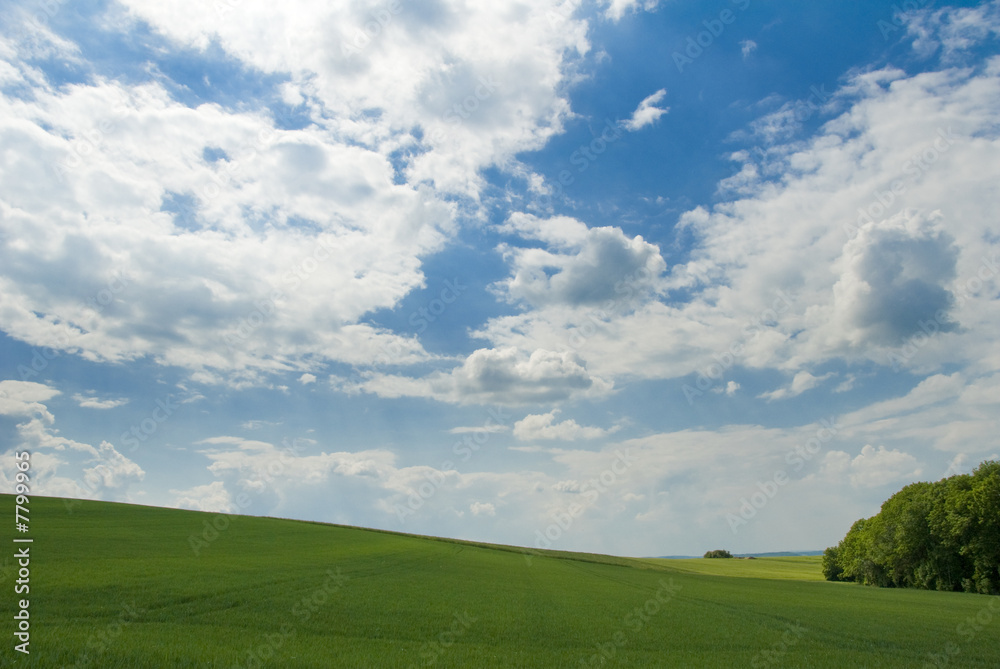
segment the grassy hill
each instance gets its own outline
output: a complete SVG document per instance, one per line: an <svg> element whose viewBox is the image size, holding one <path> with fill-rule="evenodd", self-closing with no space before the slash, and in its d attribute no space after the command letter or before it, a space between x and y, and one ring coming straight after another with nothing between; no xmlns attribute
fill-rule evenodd
<svg viewBox="0 0 1000 669"><path fill-rule="evenodd" d="M31 656L14 652L9 628L0 665L31 667L406 667L869 667L1000 666L1000 598L966 594L874 589L820 580L817 558L763 558L755 560L643 560L568 553L523 553L518 549L287 520L239 517L96 502L77 503L69 513L62 499L31 499ZM2 572L7 611L11 611L13 576L8 560ZM4 495L1 503L13 510L13 498Z"/></svg>

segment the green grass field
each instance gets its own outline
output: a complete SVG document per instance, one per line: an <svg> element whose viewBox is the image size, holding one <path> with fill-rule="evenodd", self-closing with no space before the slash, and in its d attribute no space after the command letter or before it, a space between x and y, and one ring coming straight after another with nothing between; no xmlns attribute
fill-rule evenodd
<svg viewBox="0 0 1000 669"><path fill-rule="evenodd" d="M684 573L721 576L803 581L824 581L821 570L821 556L809 556L807 557L775 557L748 559L645 559L644 562Z"/></svg>
<svg viewBox="0 0 1000 669"><path fill-rule="evenodd" d="M477 667L1000 667L1000 598L966 594L874 589L820 580L818 558L765 558L754 560L644 560L561 553L527 555L516 549L285 520L218 516L212 514L83 501L69 513L62 499L31 499L31 656L14 652L13 622L7 614L7 645L0 654L3 666L44 667ZM2 564L5 612L14 610L13 579L9 561ZM223 528L195 553L188 537L200 536L213 518ZM5 495L2 502L13 510L13 498Z"/></svg>

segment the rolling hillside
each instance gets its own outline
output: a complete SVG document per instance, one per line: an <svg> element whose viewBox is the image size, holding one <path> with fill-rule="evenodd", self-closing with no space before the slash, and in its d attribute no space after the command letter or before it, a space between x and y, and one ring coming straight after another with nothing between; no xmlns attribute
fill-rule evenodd
<svg viewBox="0 0 1000 669"><path fill-rule="evenodd" d="M764 558L756 560L644 560L569 553L525 553L518 549L279 519L239 517L118 504L37 498L31 500L30 657L13 651L11 640L1 654L3 666L44 667L601 667L903 667L926 666L997 667L1000 663L1000 598L951 593L873 589L819 580L818 558ZM6 606L10 612L16 573L9 558L2 572ZM13 498L5 495L2 503L13 509Z"/></svg>

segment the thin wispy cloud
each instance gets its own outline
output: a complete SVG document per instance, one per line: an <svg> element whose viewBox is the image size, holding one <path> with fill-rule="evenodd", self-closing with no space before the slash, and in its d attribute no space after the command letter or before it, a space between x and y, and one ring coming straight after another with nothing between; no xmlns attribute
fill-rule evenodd
<svg viewBox="0 0 1000 669"><path fill-rule="evenodd" d="M99 410L110 409L125 405L129 402L129 398L109 399L103 399L78 393L73 395L73 399L77 402L80 407L84 408L99 409Z"/></svg>
<svg viewBox="0 0 1000 669"><path fill-rule="evenodd" d="M661 89L643 99L630 118L626 120L623 124L626 129L633 132L655 123L660 117L669 112L669 107L657 107L656 105L664 99L667 93L665 89Z"/></svg>

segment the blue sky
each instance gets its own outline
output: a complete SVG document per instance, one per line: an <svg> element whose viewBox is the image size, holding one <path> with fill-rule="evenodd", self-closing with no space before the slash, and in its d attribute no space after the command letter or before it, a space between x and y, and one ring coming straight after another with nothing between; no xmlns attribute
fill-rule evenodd
<svg viewBox="0 0 1000 669"><path fill-rule="evenodd" d="M656 2L343 2L219 3L18 3L0 23L0 449L33 451L33 493L307 519L537 547L643 555L823 549L905 483L961 473L998 454L1000 231L995 210L1000 162L1000 3ZM12 465L0 473L0 488L12 489Z"/></svg>

